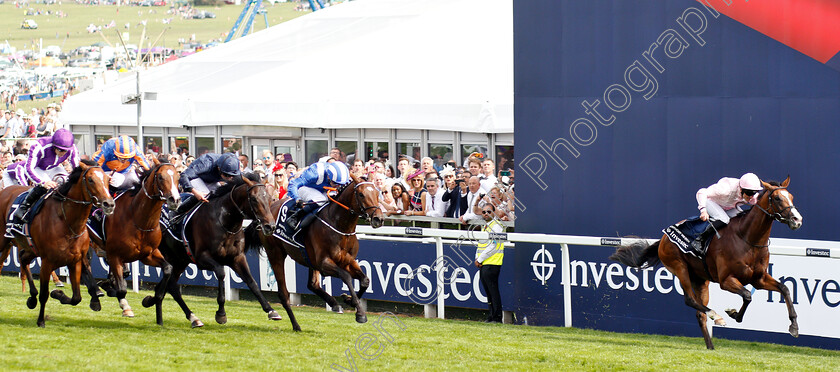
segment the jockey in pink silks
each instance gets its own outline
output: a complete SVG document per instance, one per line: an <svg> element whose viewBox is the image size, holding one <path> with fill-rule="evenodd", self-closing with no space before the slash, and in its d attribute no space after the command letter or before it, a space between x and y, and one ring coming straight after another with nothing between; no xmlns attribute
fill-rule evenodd
<svg viewBox="0 0 840 372"><path fill-rule="evenodd" d="M742 211L741 207L745 205L755 205L758 200L758 195L763 188L759 179L754 173L746 173L740 179L725 177L712 185L697 191L696 197L701 220L710 222L705 231L698 236L691 244L695 249L700 250L704 241L721 228L727 225L732 217Z"/></svg>

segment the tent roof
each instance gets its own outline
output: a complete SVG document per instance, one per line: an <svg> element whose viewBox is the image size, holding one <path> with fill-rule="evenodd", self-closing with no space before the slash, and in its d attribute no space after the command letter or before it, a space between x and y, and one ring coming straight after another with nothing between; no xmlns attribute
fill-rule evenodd
<svg viewBox="0 0 840 372"><path fill-rule="evenodd" d="M143 125L173 127L215 125L273 125L310 128L410 128L492 133L513 133L513 39L512 0L357 0L320 10L245 37L145 71L140 72L140 90L159 93L156 101L143 101ZM136 84L133 72L111 84L67 98L62 115L64 123L82 125L136 125L136 106L121 104L121 95L136 93Z"/></svg>

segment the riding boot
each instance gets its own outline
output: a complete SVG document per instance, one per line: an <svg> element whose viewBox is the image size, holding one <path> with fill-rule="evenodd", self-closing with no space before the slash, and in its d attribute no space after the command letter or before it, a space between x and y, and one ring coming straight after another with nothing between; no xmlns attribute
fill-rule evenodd
<svg viewBox="0 0 840 372"><path fill-rule="evenodd" d="M32 205L45 194L47 193L48 189L41 185L36 185L30 192L25 199L20 205L17 211L15 212L14 217L16 221L22 222L27 212Z"/></svg>
<svg viewBox="0 0 840 372"><path fill-rule="evenodd" d="M183 216L189 211L197 204L201 201L191 194L191 196L183 200L179 207L172 216L170 220L170 226L174 226L178 222L183 219Z"/></svg>
<svg viewBox="0 0 840 372"><path fill-rule="evenodd" d="M699 235L696 238L691 244L691 247L698 252L701 252L703 248L704 242L717 232L717 231L726 226L725 222L718 220L709 220L705 230Z"/></svg>
<svg viewBox="0 0 840 372"><path fill-rule="evenodd" d="M305 225L309 223L314 216L312 213L319 205L315 203L309 203L298 209L291 214L287 219L287 224L294 229L305 227Z"/></svg>

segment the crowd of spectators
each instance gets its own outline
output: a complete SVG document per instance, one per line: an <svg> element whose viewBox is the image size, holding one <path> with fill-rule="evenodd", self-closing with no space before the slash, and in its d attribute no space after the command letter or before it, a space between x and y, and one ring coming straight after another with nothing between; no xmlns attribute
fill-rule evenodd
<svg viewBox="0 0 840 372"><path fill-rule="evenodd" d="M51 104L43 109L34 108L28 113L19 108L15 110L0 108L0 171L4 171L6 167L14 162L25 160L32 141L38 137L51 135L56 130L63 127L58 118L60 106L56 104Z"/></svg>

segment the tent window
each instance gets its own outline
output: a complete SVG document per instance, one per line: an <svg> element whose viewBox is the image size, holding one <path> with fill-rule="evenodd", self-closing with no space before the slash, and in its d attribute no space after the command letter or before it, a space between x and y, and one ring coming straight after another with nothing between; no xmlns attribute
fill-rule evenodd
<svg viewBox="0 0 840 372"><path fill-rule="evenodd" d="M357 147L358 144L357 141L336 141L336 146L341 152L341 160L348 164L352 164L356 157Z"/></svg>
<svg viewBox="0 0 840 372"><path fill-rule="evenodd" d="M223 152L233 152L235 153L240 151L242 147L242 138L222 138Z"/></svg>
<svg viewBox="0 0 840 372"><path fill-rule="evenodd" d="M433 159L434 165L437 169L441 168L446 162L453 159L453 144L434 144L430 143L429 146L428 156Z"/></svg>
<svg viewBox="0 0 840 372"><path fill-rule="evenodd" d="M162 146L162 137L145 137L146 144L144 148L144 154L150 151L154 152L156 154L160 154Z"/></svg>
<svg viewBox="0 0 840 372"><path fill-rule="evenodd" d="M485 158L489 156L489 150L487 145L481 144L461 144L461 152L462 158L465 162L469 156L473 153L479 153L483 154Z"/></svg>
<svg viewBox="0 0 840 372"><path fill-rule="evenodd" d="M101 147L106 141L112 137L111 135L96 135L95 137L96 151L100 151Z"/></svg>
<svg viewBox="0 0 840 372"><path fill-rule="evenodd" d="M305 160L306 164L301 164L302 167L318 161L322 157L328 155L327 140L305 140Z"/></svg>
<svg viewBox="0 0 840 372"><path fill-rule="evenodd" d="M514 169L514 145L505 145L503 146L496 146L496 158L494 159L496 163L496 171L505 171L510 169Z"/></svg>
<svg viewBox="0 0 840 372"><path fill-rule="evenodd" d="M188 137L184 136L180 136L178 137L170 137L170 153L173 154L184 155L188 154L190 149ZM195 157L200 156L199 154Z"/></svg>
<svg viewBox="0 0 840 372"><path fill-rule="evenodd" d="M417 161L419 162L421 158L421 152L420 143L397 143L398 153L399 157L406 156L411 158L410 163Z"/></svg>
<svg viewBox="0 0 840 372"><path fill-rule="evenodd" d="M389 152L388 145L389 147L387 140L382 142L365 142L366 153L365 154L365 162L373 159L385 161L389 159Z"/></svg>
<svg viewBox="0 0 840 372"><path fill-rule="evenodd" d="M215 139L211 137L196 137L196 144L197 154L201 154L205 151L216 153L215 144Z"/></svg>

